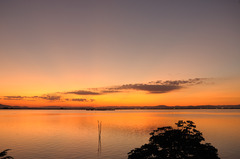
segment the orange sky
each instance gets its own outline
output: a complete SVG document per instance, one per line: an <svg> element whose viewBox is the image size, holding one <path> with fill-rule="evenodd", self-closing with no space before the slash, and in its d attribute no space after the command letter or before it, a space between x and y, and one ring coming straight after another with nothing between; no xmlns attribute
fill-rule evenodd
<svg viewBox="0 0 240 159"><path fill-rule="evenodd" d="M83 89L79 90L70 90L72 91L65 90L57 92L44 93L34 92L35 87L28 87L23 89L27 89L32 93L17 92L11 93L7 96L1 94L0 103L9 105L32 106L144 106L167 105L173 106L174 105L205 105L209 104L214 105L230 105L239 104L240 86L239 79L199 79L175 81L173 80L169 82L163 81L161 83L153 82L113 86Z"/></svg>
<svg viewBox="0 0 240 159"><path fill-rule="evenodd" d="M1 73L0 84L0 104L28 106L127 106L170 105L192 105L211 104L223 105L240 104L240 52L240 20L240 13L239 4L236 0L222 1L211 1L206 0L198 1L156 1L150 3L146 1L81 1L71 2L60 0L56 2L42 1L32 2L24 1L0 1L0 41L1 45L0 50Z"/></svg>

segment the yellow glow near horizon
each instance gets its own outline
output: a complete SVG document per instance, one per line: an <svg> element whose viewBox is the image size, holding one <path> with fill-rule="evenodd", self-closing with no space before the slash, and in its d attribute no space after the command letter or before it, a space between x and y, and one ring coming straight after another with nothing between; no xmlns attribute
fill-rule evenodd
<svg viewBox="0 0 240 159"><path fill-rule="evenodd" d="M239 99L240 89L238 85L238 79L229 79L225 80L216 81L212 84L198 85L188 87L177 90L172 91L165 93L149 93L145 91L141 91L127 90L121 93L109 93L101 95L83 95L69 94L65 92L48 93L43 91L42 93L38 92L35 95L32 91L32 94L28 93L24 94L23 92L14 93L11 95L16 96L22 93L21 97L25 95L27 97L19 100L13 99L6 100L6 97L2 96L0 100L1 104L11 105L28 106L77 106L92 106L96 107L101 106L146 106L167 105L171 106L178 105L209 105L207 104L216 105L234 105L239 104ZM44 97L49 96L59 96L59 99L48 100L43 98ZM39 98L30 98L34 96L39 96ZM72 101L72 99L76 99L81 101Z"/></svg>

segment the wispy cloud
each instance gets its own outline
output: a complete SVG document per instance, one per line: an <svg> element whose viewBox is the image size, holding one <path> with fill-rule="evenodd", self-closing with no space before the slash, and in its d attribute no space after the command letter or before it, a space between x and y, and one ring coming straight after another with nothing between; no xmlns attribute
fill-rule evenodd
<svg viewBox="0 0 240 159"><path fill-rule="evenodd" d="M21 100L25 98L24 96L4 96L4 98L2 99L7 100Z"/></svg>
<svg viewBox="0 0 240 159"><path fill-rule="evenodd" d="M101 93L97 92L82 90L78 90L76 91L66 92L66 94L70 94L83 95L101 95Z"/></svg>
<svg viewBox="0 0 240 159"><path fill-rule="evenodd" d="M105 88L108 90L102 90L100 94L105 94L114 93L118 93L123 92L119 90L115 90L111 88Z"/></svg>
<svg viewBox="0 0 240 159"><path fill-rule="evenodd" d="M72 101L85 102L88 100L84 98L82 98L78 99L80 98L74 98L70 100L72 100Z"/></svg>
<svg viewBox="0 0 240 159"><path fill-rule="evenodd" d="M169 81L171 80L165 81L160 81L162 80L149 82L145 84L128 84L120 86L114 88L110 88L108 89L123 90L131 90L142 91L146 91L147 93L151 93L155 94L157 93L161 94L162 93L166 93L171 91L180 89L188 86L201 84L206 79L196 78L195 79L181 80L175 80Z"/></svg>
<svg viewBox="0 0 240 159"><path fill-rule="evenodd" d="M90 88L87 90L80 90L68 92L65 93L67 94L86 95L101 95L115 93L120 93L128 90L137 91L145 91L146 93L155 94L167 93L172 91L181 89L187 87L204 83L207 79L205 78L194 78L196 79L180 80L171 80L163 81L159 80L157 81L153 81L146 83L130 84L126 84L118 86L101 88Z"/></svg>
<svg viewBox="0 0 240 159"><path fill-rule="evenodd" d="M64 98L63 96L57 95L44 95L40 96L4 96L4 98L2 99L7 100L23 100L32 101L36 101L36 99L41 99L51 101L63 101L61 102L68 101L84 102L91 102L95 101L94 99L78 98Z"/></svg>
<svg viewBox="0 0 240 159"><path fill-rule="evenodd" d="M44 95L42 96L4 96L4 100L17 100L32 99L39 99L52 100L50 101L55 100L60 100L61 98L61 96L48 95Z"/></svg>
<svg viewBox="0 0 240 159"><path fill-rule="evenodd" d="M123 85L115 89L124 90L132 90L130 89L140 91L145 91L149 93L165 93L175 90L183 88L181 87L183 86L175 85L160 85L144 84L130 84L126 85Z"/></svg>
<svg viewBox="0 0 240 159"><path fill-rule="evenodd" d="M181 80L174 80L160 81L162 80L147 82L149 83L143 83L127 84L110 87L93 88L89 88L86 90L80 90L65 92L58 92L50 94L46 94L39 96L2 96L1 98L4 100L25 100L30 101L39 100L56 101L60 101L64 102L68 101L79 102L92 102L96 101L94 99L80 98L66 98L66 95L69 94L79 95L83 96L90 95L94 96L95 95L103 95L117 93L132 91L142 91L146 93L147 94L159 94L166 93L174 91L192 86L201 84L206 83L210 79L204 78L193 78L195 79Z"/></svg>
<svg viewBox="0 0 240 159"><path fill-rule="evenodd" d="M96 101L94 99L90 99L82 98L74 98L72 99L71 100L71 101L80 102L91 102Z"/></svg>
<svg viewBox="0 0 240 159"><path fill-rule="evenodd" d="M52 101L61 100L61 96L50 95L47 95L38 97L39 98Z"/></svg>

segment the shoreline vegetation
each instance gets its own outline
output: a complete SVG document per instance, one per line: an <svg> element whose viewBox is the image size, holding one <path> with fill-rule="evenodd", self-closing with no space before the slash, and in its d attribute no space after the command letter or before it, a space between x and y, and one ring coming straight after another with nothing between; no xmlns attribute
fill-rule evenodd
<svg viewBox="0 0 240 159"><path fill-rule="evenodd" d="M37 107L19 106L12 106L0 104L0 109L22 109L48 110L78 110L97 111L105 111L124 110L139 110L143 109L144 110L159 109L163 110L161 109L240 109L240 105L203 105L191 106L193 105L187 106L168 106L164 105L152 106L110 106L94 107L90 106L80 107L60 106L47 106Z"/></svg>

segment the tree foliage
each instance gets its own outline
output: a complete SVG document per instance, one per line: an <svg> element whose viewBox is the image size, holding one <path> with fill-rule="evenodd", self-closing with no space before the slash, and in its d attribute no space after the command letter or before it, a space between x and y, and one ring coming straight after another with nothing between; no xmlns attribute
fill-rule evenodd
<svg viewBox="0 0 240 159"><path fill-rule="evenodd" d="M170 126L164 127L159 128L150 133L151 136L148 144L141 145L141 148L137 148L132 150L128 153L128 159L219 159L216 148L209 143L201 143L205 140L203 137L201 132L196 129L196 125L191 121L185 121L181 120L176 123L177 127L178 128L174 129Z"/></svg>
<svg viewBox="0 0 240 159"><path fill-rule="evenodd" d="M0 159L14 159L14 158L10 156L5 156L7 155L7 151L11 150L9 149L7 149L1 152L0 153Z"/></svg>

